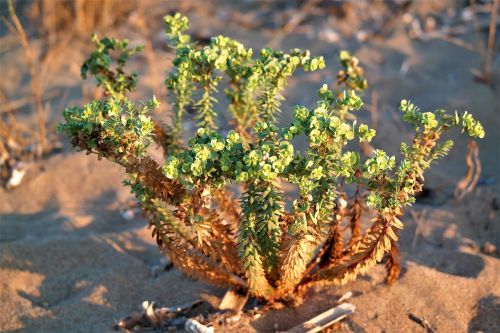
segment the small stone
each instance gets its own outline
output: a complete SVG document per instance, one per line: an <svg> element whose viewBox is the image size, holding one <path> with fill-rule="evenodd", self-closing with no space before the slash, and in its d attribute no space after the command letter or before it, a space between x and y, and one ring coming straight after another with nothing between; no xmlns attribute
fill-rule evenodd
<svg viewBox="0 0 500 333"><path fill-rule="evenodd" d="M490 242L486 242L483 246L482 248L482 252L485 254L492 255L497 253L497 249L495 245Z"/></svg>
<svg viewBox="0 0 500 333"><path fill-rule="evenodd" d="M355 35L356 39L360 42L364 42L368 40L369 36L369 35L366 31L362 30L359 30Z"/></svg>
<svg viewBox="0 0 500 333"><path fill-rule="evenodd" d="M159 276L159 275L163 269L162 269L164 266L163 267L159 265L155 265L151 267L151 276L155 278Z"/></svg>
<svg viewBox="0 0 500 333"><path fill-rule="evenodd" d="M24 177L27 171L27 166L22 163L17 163L12 172L11 176L7 182L6 187L7 189L11 189L20 185L22 180Z"/></svg>
<svg viewBox="0 0 500 333"><path fill-rule="evenodd" d="M123 218L127 221L130 221L134 219L135 215L135 211L132 209L128 209L120 212Z"/></svg>
<svg viewBox="0 0 500 333"><path fill-rule="evenodd" d="M171 263L172 262L168 259L164 257L161 257L159 261L159 265L163 266L165 267L170 265Z"/></svg>
<svg viewBox="0 0 500 333"><path fill-rule="evenodd" d="M339 42L340 38L339 34L334 30L330 28L325 28L319 32L318 37L321 40L331 43L335 43Z"/></svg>
<svg viewBox="0 0 500 333"><path fill-rule="evenodd" d="M173 263L172 262L169 258L165 258L163 256L160 260L159 264L161 267L163 271L168 271L174 267Z"/></svg>
<svg viewBox="0 0 500 333"><path fill-rule="evenodd" d="M235 315L235 316L230 317L226 319L226 322L229 323L234 323L239 321L240 320L240 316L239 315Z"/></svg>

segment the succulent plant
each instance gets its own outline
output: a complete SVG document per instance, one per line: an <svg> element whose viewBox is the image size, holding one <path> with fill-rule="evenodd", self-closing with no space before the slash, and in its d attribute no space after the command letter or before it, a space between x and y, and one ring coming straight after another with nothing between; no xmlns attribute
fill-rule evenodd
<svg viewBox="0 0 500 333"><path fill-rule="evenodd" d="M94 38L97 48L81 69L84 78L89 72L106 91L104 100L92 102L83 107L71 107L64 111L65 122L59 125L59 130L67 134L75 147L122 165L129 175L124 182L136 196L150 224L160 249L167 254L178 268L190 275L218 285L231 286L268 301L297 301L304 290L317 283L345 283L387 258L388 280L393 282L399 274L398 232L405 226L400 219L404 207L414 202L416 194L423 189L424 172L434 160L445 156L454 143L450 140L440 143L441 134L455 126L473 138L485 136L481 124L467 112L450 114L443 110L423 112L410 102L403 99L400 106L402 117L416 132L411 143L402 143L400 160L376 148L368 158L345 148L349 142L370 142L376 133L366 125L357 122L353 114L364 105L359 94L368 86L358 61L346 51L341 52L337 91L324 84L318 89L318 101L314 107L294 106L292 123L282 129L277 126L284 98L281 93L296 70L315 71L325 68L324 57L312 57L309 51L295 49L288 53L265 48L256 54L237 41L221 36L213 38L204 46L193 42L185 32L189 26L187 18L177 14L165 18L166 32L176 53L173 63L174 69L165 82L171 94L174 113L168 126L153 121L150 115L159 104L154 98L146 103L132 103L125 94L135 88L137 74L127 74L124 69L127 58L141 48L129 48L127 41ZM221 85L228 100L227 113L232 116L232 131L218 131L218 115L222 110L215 96ZM183 119L188 108L196 110L197 132L186 143L181 139ZM294 184L298 189L298 197L286 208L282 182ZM147 148L154 142L164 149L164 161L160 164L148 156ZM296 151L293 142L296 137L304 137L308 144L306 152ZM368 208L373 217L367 230L362 233L361 218ZM112 50L119 51L117 67L112 69ZM347 187L356 189L349 198ZM241 191L239 202L233 198Z"/></svg>

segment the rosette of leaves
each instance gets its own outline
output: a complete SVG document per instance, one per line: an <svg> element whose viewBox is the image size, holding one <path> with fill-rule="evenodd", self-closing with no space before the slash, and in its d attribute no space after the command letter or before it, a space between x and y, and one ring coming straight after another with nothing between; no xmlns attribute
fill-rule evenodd
<svg viewBox="0 0 500 333"><path fill-rule="evenodd" d="M183 272L211 283L234 287L269 301L287 301L300 299L300 294L315 283L345 283L385 259L391 282L399 275L397 242L398 232L404 225L399 218L422 188L425 170L437 159L445 156L452 146L452 141L441 142L442 134L454 126L474 138L485 136L482 126L468 112L451 114L443 110L424 112L405 99L400 106L402 117L416 132L412 142L401 144L401 157L397 159L378 149L364 159L357 151L345 149L349 142L370 142L376 133L365 124L358 123L352 115L364 105L359 94L367 85L357 59L344 50L340 56L339 88L334 91L325 84L319 90L316 106L294 106L292 123L283 128L277 127L283 99L282 93L295 70L316 71L325 67L324 59L298 49L286 53L266 48L256 53L239 42L223 36L215 37L205 46L194 44L185 32L189 25L187 18L176 14L165 18L166 32L175 50L174 69L165 81L173 101L174 112L169 128L156 123L149 117L157 105L155 99L142 105L127 100L126 92L134 89L136 83L123 85L132 76L124 72L123 51L128 57L127 44L117 40L105 39L97 42L97 49L85 63L83 73L91 72L108 93L104 101L95 101L81 108L73 107L64 112L65 122L58 127L69 136L74 146L124 166L129 176L124 182L138 198L160 247ZM215 97L219 87L223 85L233 129L226 133L217 131L221 106ZM188 107L196 110L197 132L183 143L182 124ZM284 181L297 185L299 194L287 210L280 184ZM154 141L164 149L165 159L160 164L148 156L147 148ZM360 220L368 205L374 217L369 228L362 233ZM293 139L304 137L309 146L304 153L294 149ZM109 50L118 50L118 70L112 71ZM242 191L238 202L232 189L235 184ZM355 196L347 197L346 186L355 187Z"/></svg>

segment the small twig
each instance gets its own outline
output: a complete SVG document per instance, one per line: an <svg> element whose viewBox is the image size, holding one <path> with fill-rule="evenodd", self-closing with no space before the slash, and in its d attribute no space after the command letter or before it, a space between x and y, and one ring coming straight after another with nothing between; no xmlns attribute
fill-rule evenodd
<svg viewBox="0 0 500 333"><path fill-rule="evenodd" d="M465 195L469 193L474 189L478 182L481 171L481 165L480 161L478 157L479 152L478 149L477 144L473 139L469 143L467 156L466 157L466 161L468 168L467 173L458 183L456 187L454 192L454 196L456 200L461 200Z"/></svg>
<svg viewBox="0 0 500 333"><path fill-rule="evenodd" d="M341 303L349 299L353 296L353 292L351 291L349 291L344 294L338 299L338 303Z"/></svg>
<svg viewBox="0 0 500 333"><path fill-rule="evenodd" d="M411 313L408 313L408 315L409 319L418 324L425 329L426 329L427 333L434 333L435 331L428 321L424 318L420 318Z"/></svg>
<svg viewBox="0 0 500 333"><path fill-rule="evenodd" d="M355 311L355 305L348 303L343 303L339 305L326 311L303 323L285 332L288 333L314 333L319 332L324 329L341 320Z"/></svg>

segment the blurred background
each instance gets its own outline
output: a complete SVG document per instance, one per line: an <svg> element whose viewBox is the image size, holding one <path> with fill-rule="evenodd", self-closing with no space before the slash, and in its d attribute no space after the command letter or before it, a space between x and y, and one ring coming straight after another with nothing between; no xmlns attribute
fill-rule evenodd
<svg viewBox="0 0 500 333"><path fill-rule="evenodd" d="M190 18L192 37L201 44L219 33L235 39L256 50L266 46L286 50L299 47L325 57L327 69L316 73L300 73L289 82L281 122L285 125L290 122L293 104L314 105L318 88L324 83L335 84L338 52L344 48L359 58L370 87L363 93L364 107L357 117L377 130L373 145L398 156L400 142L412 137L397 111L400 99L409 99L424 110L468 110L485 125L486 138L478 142L480 173L466 196L455 195L457 183L469 170L466 159L469 141L455 132L450 135L456 143L452 153L427 173L425 192L405 218L409 225L402 236L405 271L401 283L389 290L384 286L368 291L384 275L377 271L353 286L359 293L358 313L341 328L347 331L418 331L423 326L407 318L409 312L428 318L438 331L486 331L500 326L500 287L494 277L500 274L497 248L500 244L500 161L500 37L498 0L428 0L358 1L300 0L279 1L147 0L0 0L0 282L0 332L104 332L112 329L112 320L129 313L146 298L171 306L204 295L215 303L222 291L187 279L175 270L168 272L127 189L121 185L122 171L107 163L72 151L68 141L54 131L65 107L85 104L102 95L92 79L80 79L80 66L93 49L90 34L129 39L132 45L143 44L146 49L130 61L129 68L139 74L138 88L130 98L144 101L154 94L162 104L154 118L169 122L169 98L164 83L174 54L164 33L163 16L177 11ZM341 289L316 295L315 309L283 312L248 321L243 331L274 331L276 322L281 330L324 308ZM381 297L387 299L376 311L367 306ZM183 136L189 136L195 125L188 119ZM224 130L230 128L223 113L219 126Z"/></svg>

